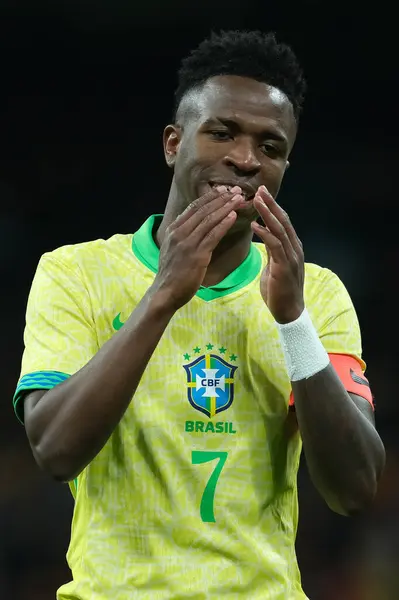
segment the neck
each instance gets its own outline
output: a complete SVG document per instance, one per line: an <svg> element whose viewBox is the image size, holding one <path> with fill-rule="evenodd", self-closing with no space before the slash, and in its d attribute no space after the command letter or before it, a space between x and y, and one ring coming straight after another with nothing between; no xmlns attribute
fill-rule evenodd
<svg viewBox="0 0 399 600"><path fill-rule="evenodd" d="M215 285L222 281L242 263L248 255L253 235L249 222L240 227L236 224L221 241L212 253L212 257L202 284L203 286L208 287ZM163 219L155 235L155 240L159 248L161 247L166 234L167 229L183 211L186 205L176 201L177 196L174 184L172 184Z"/></svg>

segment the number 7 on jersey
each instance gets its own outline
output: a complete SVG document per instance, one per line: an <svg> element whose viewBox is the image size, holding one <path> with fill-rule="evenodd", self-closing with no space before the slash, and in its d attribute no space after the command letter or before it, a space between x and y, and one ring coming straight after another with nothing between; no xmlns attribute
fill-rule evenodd
<svg viewBox="0 0 399 600"><path fill-rule="evenodd" d="M214 511L214 500L217 482L226 461L228 453L226 452L198 451L192 451L192 465L202 464L214 460L219 459L218 462L213 471L204 490L200 505L200 515L203 522L215 522Z"/></svg>

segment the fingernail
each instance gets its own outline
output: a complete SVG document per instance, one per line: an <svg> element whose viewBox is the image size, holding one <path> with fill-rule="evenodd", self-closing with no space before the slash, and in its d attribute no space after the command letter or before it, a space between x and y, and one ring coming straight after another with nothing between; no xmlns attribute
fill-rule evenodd
<svg viewBox="0 0 399 600"><path fill-rule="evenodd" d="M243 196L239 194L235 194L231 199L230 201L231 203L235 203L237 200L244 201L244 197Z"/></svg>
<svg viewBox="0 0 399 600"><path fill-rule="evenodd" d="M227 190L226 186L217 186L216 189L218 192L223 193L227 192Z"/></svg>
<svg viewBox="0 0 399 600"><path fill-rule="evenodd" d="M240 187L238 186L234 186L230 191L231 193L240 194L242 191Z"/></svg>
<svg viewBox="0 0 399 600"><path fill-rule="evenodd" d="M264 199L262 197L258 192L255 196L255 198L261 202L261 203L265 205Z"/></svg>

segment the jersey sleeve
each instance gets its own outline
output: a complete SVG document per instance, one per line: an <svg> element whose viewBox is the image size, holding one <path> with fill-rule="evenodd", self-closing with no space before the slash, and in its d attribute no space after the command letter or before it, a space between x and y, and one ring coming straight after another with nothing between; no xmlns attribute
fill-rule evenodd
<svg viewBox="0 0 399 600"><path fill-rule="evenodd" d="M363 396L374 408L374 402L369 383L365 376L366 364L362 357L362 348L360 327L356 312L349 294L339 277L327 269L321 269L317 283L312 278L306 294L305 287L305 299L306 305L320 339L330 357L330 361L348 392ZM294 406L294 398L291 392L289 405Z"/></svg>
<svg viewBox="0 0 399 600"><path fill-rule="evenodd" d="M41 256L32 284L27 305L24 338L24 351L20 376L13 401L16 414L20 421L23 422L23 396L29 391L39 389L51 389L75 373L89 361L98 350L98 344L95 330L89 293L79 272L61 258L56 256L57 251Z"/></svg>
<svg viewBox="0 0 399 600"><path fill-rule="evenodd" d="M356 312L349 294L339 277L327 269L323 269L323 279L320 286L314 290L315 296L311 301L308 309L323 345L329 354L340 354L354 357L365 371L366 365L362 358L362 349L360 328Z"/></svg>

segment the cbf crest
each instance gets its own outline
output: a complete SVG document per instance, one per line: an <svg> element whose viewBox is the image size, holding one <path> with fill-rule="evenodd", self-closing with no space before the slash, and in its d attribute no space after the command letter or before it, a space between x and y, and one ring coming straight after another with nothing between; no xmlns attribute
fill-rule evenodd
<svg viewBox="0 0 399 600"><path fill-rule="evenodd" d="M210 418L223 411L229 408L233 401L234 397L234 374L238 367L232 363L237 360L237 356L233 354L227 355L226 358L219 355L225 355L227 351L225 347L218 348L218 354L213 350L214 346L211 344L206 345L207 353L201 354L201 348L197 347L193 349L194 356L200 354L192 362L183 365L187 376L187 389L188 399L193 408L203 413ZM187 353L183 357L188 360L193 356ZM231 362L226 361L228 357Z"/></svg>

